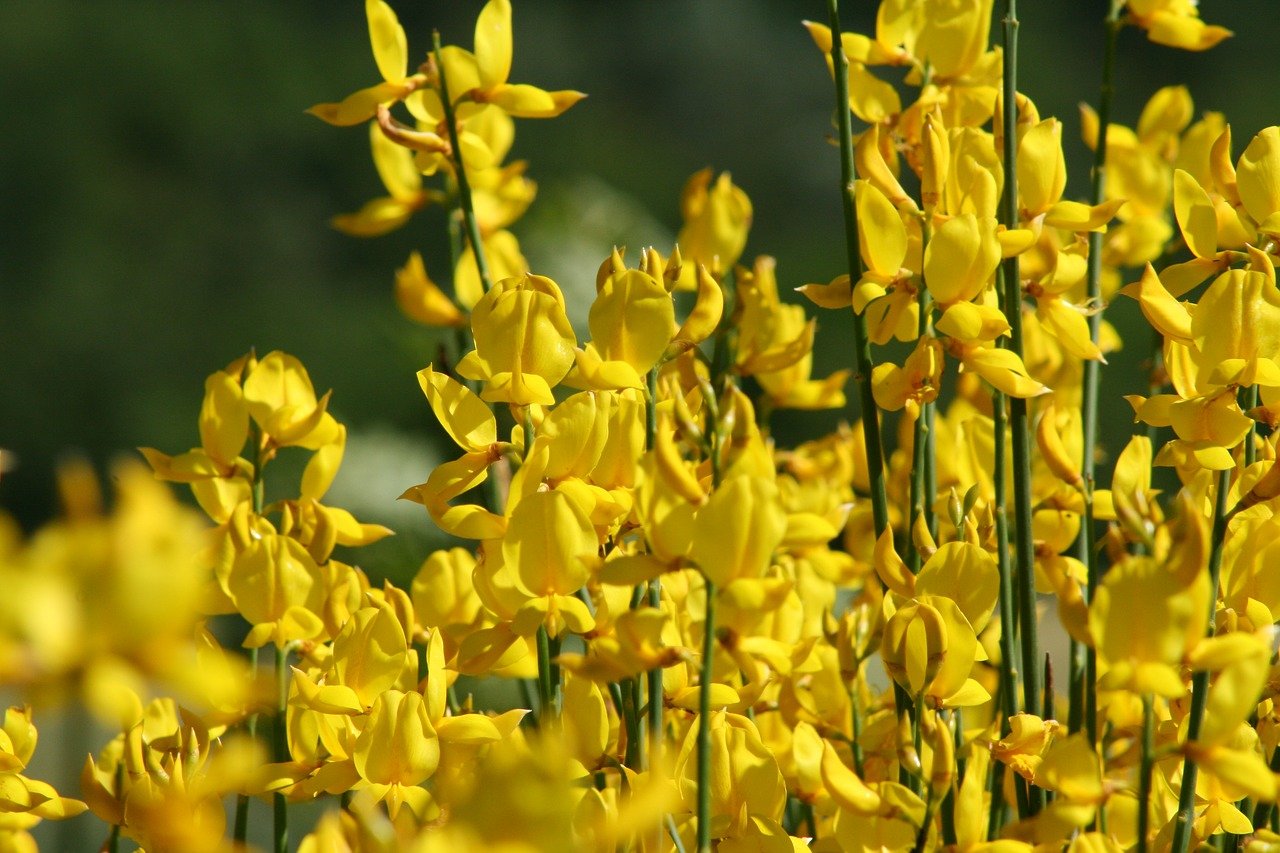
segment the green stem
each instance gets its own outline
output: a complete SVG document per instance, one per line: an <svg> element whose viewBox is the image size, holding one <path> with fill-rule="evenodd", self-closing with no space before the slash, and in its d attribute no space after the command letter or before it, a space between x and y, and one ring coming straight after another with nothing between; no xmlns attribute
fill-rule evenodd
<svg viewBox="0 0 1280 853"><path fill-rule="evenodd" d="M624 760L625 766L635 769L639 769L641 758L641 746L642 738L639 714L638 680L629 678L622 681L621 690L623 698L622 715L627 738Z"/></svg>
<svg viewBox="0 0 1280 853"><path fill-rule="evenodd" d="M989 790L991 794L988 821L988 830L987 837L993 839L1000 837L1001 830L1006 821L1007 805L1003 796L1005 765L998 761L993 761L991 765Z"/></svg>
<svg viewBox="0 0 1280 853"><path fill-rule="evenodd" d="M852 740L851 747L855 771L860 778L864 778L864 756L861 741L863 726L858 686L860 682L860 668L854 675L849 691L851 710L851 720ZM1280 750L1276 750L1279 755Z"/></svg>
<svg viewBox="0 0 1280 853"><path fill-rule="evenodd" d="M999 613L1001 626L1000 645L1002 662L999 671L999 694L1001 709L1004 719L1001 729L1002 734L1008 734L1011 718L1018 713L1017 700L1018 690L1017 651L1017 622L1015 604L1013 568L1009 559L1009 547L1007 493L1007 453L1006 444L1007 426L1006 397L1002 392L994 391L992 397L993 402L994 474L994 514L997 542L997 564L1000 584ZM1002 812L1004 789L1002 783L992 788L992 821ZM1003 774L997 761L996 777Z"/></svg>
<svg viewBox="0 0 1280 853"><path fill-rule="evenodd" d="M851 118L848 87L848 64L842 48L838 0L827 0L832 40L831 56L833 61L841 158L842 196L848 268L851 281L856 282L862 273L854 194L855 177ZM868 467L875 533L878 537L889 524L889 520L879 416L872 389L872 362L865 316L855 312L853 328L854 374L859 388L865 450Z"/></svg>
<svg viewBox="0 0 1280 853"><path fill-rule="evenodd" d="M1144 853L1148 848L1148 839L1150 832L1150 812L1153 780L1152 776L1155 762L1155 746L1154 703L1151 695L1146 693L1143 697L1143 722L1142 747L1139 781L1137 847L1139 853Z"/></svg>
<svg viewBox="0 0 1280 853"><path fill-rule="evenodd" d="M538 723L541 728L557 716L553 697L554 693L551 669L550 639L545 625L540 625L537 632L536 641L538 673L539 710Z"/></svg>
<svg viewBox="0 0 1280 853"><path fill-rule="evenodd" d="M660 766L664 741L664 704L663 673L661 668L654 668L647 673L648 707L648 768L657 770ZM656 366L648 372L647 381L648 397L646 403L646 448L651 448L656 444L657 421L656 405L658 368ZM648 585L648 605L655 609L661 609L661 580L655 577Z"/></svg>
<svg viewBox="0 0 1280 853"><path fill-rule="evenodd" d="M665 824L668 834L672 841L676 853L686 853L686 851L672 815L668 813L665 817Z"/></svg>
<svg viewBox="0 0 1280 853"><path fill-rule="evenodd" d="M1249 430L1244 439L1244 446L1243 461L1246 468L1257 461L1257 449L1255 438L1257 424L1251 421ZM1257 385L1252 385L1242 391L1243 400L1242 404L1246 412L1258 406L1259 400L1259 389Z"/></svg>
<svg viewBox="0 0 1280 853"><path fill-rule="evenodd" d="M1226 507L1232 469L1219 472L1215 498L1209 569L1209 607L1206 636L1213 636L1227 514ZM1178 809L1171 848L1174 853L1186 853L1194 820L1195 791L1199 767L1189 753L1184 760ZM1192 743L1199 738L1208 693L1210 677L1208 670L1200 670L1193 675L1191 704L1188 714L1186 743Z"/></svg>
<svg viewBox="0 0 1280 853"><path fill-rule="evenodd" d="M120 823L112 824L108 840L105 846L107 853L118 853L122 827ZM125 764L122 759L116 766L114 777L115 781L114 788L114 793L117 798L123 798L124 788Z"/></svg>
<svg viewBox="0 0 1280 853"><path fill-rule="evenodd" d="M484 292L489 292L493 284L482 243L480 231L474 210L471 192L463 161L459 143L456 119L448 88L445 65L441 58L441 39L438 31L433 31L433 51L440 95L444 113L444 118L452 151L451 158L454 164L460 205L468 238L474 253L478 272Z"/></svg>
<svg viewBox="0 0 1280 853"><path fill-rule="evenodd" d="M1257 829L1267 828L1271 818L1275 811L1275 803L1264 801L1258 804L1253 819L1253 826ZM1280 747L1276 747L1272 754L1268 768L1274 773L1280 773Z"/></svg>
<svg viewBox="0 0 1280 853"><path fill-rule="evenodd" d="M287 742L287 706L289 679L288 657L290 649L289 645L277 646L275 659L276 671L277 703L276 709L277 713L274 729L274 757L276 762L284 762L288 760L289 754ZM287 802L283 793L274 793L273 798L273 848L276 853L288 853L288 817Z"/></svg>
<svg viewBox="0 0 1280 853"><path fill-rule="evenodd" d="M697 738L697 848L700 853L708 853L711 849L711 742L710 737L711 715L711 690L715 649L715 604L717 591L715 584L704 576L706 598L699 701L699 726Z"/></svg>
<svg viewBox="0 0 1280 853"><path fill-rule="evenodd" d="M1084 496L1080 534L1077 544L1077 557L1087 568L1087 588L1086 603L1092 601L1101 577L1100 559L1095 544L1093 493L1095 485L1095 453L1098 440L1098 403L1100 383L1100 362L1086 359L1083 366L1082 389L1082 430L1083 434L1081 468ZM1090 204L1097 205L1104 201L1108 132L1115 89L1114 75L1118 36L1124 22L1119 17L1122 3L1113 1L1105 23L1106 37L1098 114L1099 126L1095 147ZM1071 731L1078 731L1081 717L1091 743L1098 744L1097 715L1097 652L1091 648L1086 651L1083 679L1083 707L1072 704L1069 720ZM1088 236L1089 253L1087 270L1086 293L1089 306L1093 311L1087 316L1091 340L1096 345L1100 338L1101 319L1102 231L1092 231Z"/></svg>
<svg viewBox="0 0 1280 853"><path fill-rule="evenodd" d="M253 460L254 472L251 488L252 507L255 515L261 515L264 505L265 489L263 473L264 463L263 459L262 434L255 422L250 424L250 440L252 444L254 456ZM248 821L249 797L242 794L237 796L234 817L233 839L236 844L243 845L247 837ZM256 739L258 714L251 714L246 721L245 726L250 739ZM259 651L257 647L249 650L249 667L251 672L256 672L259 660Z"/></svg>
<svg viewBox="0 0 1280 853"><path fill-rule="evenodd" d="M1015 526L1023 693L1023 711L1034 716L1041 716L1038 638L1035 602L1034 554L1031 527L1031 492L1030 441L1026 399L1012 397L1009 402L1013 457ZM1009 227L1017 227L1018 219L1016 101L1017 38L1019 26L1015 0L1006 0L1006 14L1003 20L1004 47L1003 60L1004 196L1002 200L1002 221ZM1005 314L1010 326L1010 348L1021 358L1023 354L1022 297L1019 259L1015 256L1004 261ZM1030 793L1031 815L1037 813L1043 801L1043 790L1033 787Z"/></svg>

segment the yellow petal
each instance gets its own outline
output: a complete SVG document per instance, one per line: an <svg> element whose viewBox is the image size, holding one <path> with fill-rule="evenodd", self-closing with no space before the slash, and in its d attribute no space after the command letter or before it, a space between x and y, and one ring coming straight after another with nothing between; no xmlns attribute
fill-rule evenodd
<svg viewBox="0 0 1280 853"><path fill-rule="evenodd" d="M859 246L869 271L888 278L896 276L906 256L907 248L907 232L896 209L875 185L865 180L858 180L855 184Z"/></svg>
<svg viewBox="0 0 1280 853"><path fill-rule="evenodd" d="M1174 172L1174 209L1179 228L1189 249L1198 257L1204 259L1213 258L1217 252L1217 218L1213 203L1208 195L1195 179L1185 171L1179 169Z"/></svg>
<svg viewBox="0 0 1280 853"><path fill-rule="evenodd" d="M1236 171L1237 186L1243 206L1256 223L1262 223L1280 209L1280 127L1271 126L1256 135L1240 158Z"/></svg>
<svg viewBox="0 0 1280 853"><path fill-rule="evenodd" d="M1018 185L1022 209L1032 216L1046 211L1061 198L1065 186L1066 176L1065 162L1061 144L1061 123L1052 118L1041 122L1027 131L1021 139L1017 161Z"/></svg>
<svg viewBox="0 0 1280 853"><path fill-rule="evenodd" d="M477 452L487 451L497 440L497 422L490 408L465 386L445 374L436 372L430 365L417 373L420 385L440 423L459 446L468 451Z"/></svg>
<svg viewBox="0 0 1280 853"><path fill-rule="evenodd" d="M994 386L1010 396L1026 398L1049 393L1049 389L1031 377L1024 364L1017 354L1011 350L977 347L967 352L963 359L966 369L972 370Z"/></svg>
<svg viewBox="0 0 1280 853"><path fill-rule="evenodd" d="M512 59L511 6L509 0L489 0L481 11L478 17L475 30L475 56L482 88L490 89L506 82L509 75Z"/></svg>
<svg viewBox="0 0 1280 853"><path fill-rule="evenodd" d="M414 250L403 268L397 270L395 278L395 295L397 303L403 313L414 321L433 327L457 327L466 325L466 317L453 302L428 276L420 253Z"/></svg>
<svg viewBox="0 0 1280 853"><path fill-rule="evenodd" d="M695 536L689 554L708 578L720 587L737 578L753 578L761 576L769 566L774 551L786 532L786 515L781 506L776 485L769 480L753 476L736 476L722 484L698 512L695 521Z"/></svg>
<svg viewBox="0 0 1280 853"><path fill-rule="evenodd" d="M407 39L395 13L384 0L366 0L365 6L371 43L376 63L385 81L393 82L400 81L405 77L408 63Z"/></svg>

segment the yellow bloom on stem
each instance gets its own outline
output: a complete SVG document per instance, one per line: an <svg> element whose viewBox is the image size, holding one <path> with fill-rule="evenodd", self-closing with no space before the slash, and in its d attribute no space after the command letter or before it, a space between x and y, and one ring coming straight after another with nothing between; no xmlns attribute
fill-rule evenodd
<svg viewBox="0 0 1280 853"><path fill-rule="evenodd" d="M1061 124L1057 119L1049 118L1037 124L1025 132L1021 137L1017 162L1020 218L1025 221L1033 221L1040 217L1046 226L1079 232L1105 230L1107 224L1125 202L1120 199L1107 200L1093 207L1081 203L1061 200L1066 183L1065 160L1061 144Z"/></svg>
<svg viewBox="0 0 1280 853"><path fill-rule="evenodd" d="M495 105L513 117L534 118L550 118L561 114L586 96L582 93L570 90L549 92L531 85L508 83L513 53L512 26L512 8L509 0L490 0L481 11L476 23L474 53L452 46L443 47L440 58L446 66L450 97L455 103L468 101Z"/></svg>
<svg viewBox="0 0 1280 853"><path fill-rule="evenodd" d="M268 441L275 446L300 446L312 448L329 441L337 426L332 417L327 415L328 393L318 400L306 370L298 359L280 351L273 351L253 365L244 381L244 397L250 414Z"/></svg>
<svg viewBox="0 0 1280 853"><path fill-rule="evenodd" d="M1213 775L1223 790L1221 799L1233 801L1248 797L1258 801L1274 801L1277 796L1277 777L1268 767L1258 743L1257 733L1248 723L1255 713L1269 675L1270 663L1270 640L1264 635L1237 632L1203 639L1190 653L1189 662L1193 670L1208 670L1217 674L1209 689L1203 720L1197 740L1184 743L1184 748L1202 769Z"/></svg>
<svg viewBox="0 0 1280 853"><path fill-rule="evenodd" d="M806 321L802 306L783 304L778 297L775 260L768 256L758 256L750 272L739 267L737 286L740 313L737 317L738 346L735 368L740 375L777 372L791 367L811 353L816 331L816 321Z"/></svg>
<svg viewBox="0 0 1280 853"><path fill-rule="evenodd" d="M440 743L428 714L427 705L422 694L392 689L378 694L363 730L357 739L353 756L355 768L362 782L360 787L369 789L378 801L386 800L393 819L403 804L420 816L430 800L430 794L419 785L434 773L440 761Z"/></svg>
<svg viewBox="0 0 1280 853"><path fill-rule="evenodd" d="M532 634L540 624L545 624L551 637L557 636L567 628L579 634L590 630L594 623L586 605L573 594L586 583L598 549L597 535L588 518L571 498L559 491L540 491L523 498L512 513L502 547L504 562L514 571L518 590L529 599L515 616L515 630L522 635Z"/></svg>
<svg viewBox="0 0 1280 853"><path fill-rule="evenodd" d="M704 265L714 273L730 270L742 255L753 218L753 208L750 200L741 188L733 184L729 173L723 173L712 183L713 170L708 168L695 173L687 182L682 192L680 207L684 224L677 238L681 254L686 260L682 280L687 279L687 286L692 286L697 265Z"/></svg>
<svg viewBox="0 0 1280 853"><path fill-rule="evenodd" d="M1102 776L1102 766L1099 755L1085 734L1078 733L1054 743L1035 770L1034 782L1038 786L1054 792L1056 796L1049 808L1050 817L1071 827L1083 827L1092 821L1099 807L1107 801L1110 791Z"/></svg>
<svg viewBox="0 0 1280 853"><path fill-rule="evenodd" d="M780 820L786 797L785 783L773 753L766 747L755 724L746 717L717 710L710 721L711 760L711 838L716 839L738 839L760 835ZM682 743L673 773L683 806L688 812L695 812L697 800L696 746L699 721L695 719Z"/></svg>
<svg viewBox="0 0 1280 853"><path fill-rule="evenodd" d="M467 325L467 318L455 304L432 280L427 273L421 254L414 250L403 268L397 270L395 278L395 298L400 309L409 319L430 327L458 327Z"/></svg>
<svg viewBox="0 0 1280 853"><path fill-rule="evenodd" d="M928 243L924 256L923 273L930 293L943 309L955 303L971 301L986 288L1001 258L1001 249L996 234L996 220L992 217L979 217L966 213L951 218L935 231Z"/></svg>
<svg viewBox="0 0 1280 853"><path fill-rule="evenodd" d="M388 233L404 225L414 213L432 201L439 200L439 193L423 189L422 175L410 150L386 137L375 121L370 126L370 140L375 167L388 195L368 201L357 212L335 216L331 221L333 227L351 236L372 237Z"/></svg>
<svg viewBox="0 0 1280 853"><path fill-rule="evenodd" d="M253 627L245 641L246 647L259 647L270 641L283 646L287 641L312 639L324 632L324 624L319 614L323 606L325 590L318 566L302 544L294 539L271 532L256 532L253 538L237 556L226 579L226 590L239 611Z"/></svg>
<svg viewBox="0 0 1280 853"><path fill-rule="evenodd" d="M782 540L786 530L786 516L779 503L777 486L768 479L747 475L729 477L697 512L689 556L712 582L722 588L739 579L759 579L769 567L774 550Z"/></svg>
<svg viewBox="0 0 1280 853"><path fill-rule="evenodd" d="M1234 33L1218 25L1209 25L1200 20L1196 0L1129 0L1126 4L1129 20L1146 31L1150 40L1158 44L1193 51L1206 51Z"/></svg>
<svg viewBox="0 0 1280 853"><path fill-rule="evenodd" d="M1179 667L1186 651L1187 637L1197 619L1203 622L1201 599L1175 574L1149 557L1133 556L1110 568L1089 607L1089 627L1106 670L1099 680L1101 689L1130 690L1139 694L1154 694L1168 698L1179 698L1187 692Z"/></svg>
<svg viewBox="0 0 1280 853"><path fill-rule="evenodd" d="M324 103L313 106L307 112L331 124L339 126L350 126L366 121L373 117L379 105L403 99L426 81L422 74L407 74L408 56L407 39L395 13L384 0L366 0L365 8L374 59L384 82L359 90L337 103Z"/></svg>
<svg viewBox="0 0 1280 853"><path fill-rule="evenodd" d="M587 318L593 339L577 352L577 369L569 378L569 384L599 390L645 387L644 376L663 358L677 330L673 302L663 282L640 270L623 270L608 276L600 286Z"/></svg>
<svg viewBox="0 0 1280 853"><path fill-rule="evenodd" d="M526 275L500 281L475 304L471 318L476 349L466 355L456 367L460 375L486 383L481 398L490 402L506 402L518 405L553 405L555 400L551 390L568 372L573 363L576 338L565 312L564 296L554 281L543 276Z"/></svg>

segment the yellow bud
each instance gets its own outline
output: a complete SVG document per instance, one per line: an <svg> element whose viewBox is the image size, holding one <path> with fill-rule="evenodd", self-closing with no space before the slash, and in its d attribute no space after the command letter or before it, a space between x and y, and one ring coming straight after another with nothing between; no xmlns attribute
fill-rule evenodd
<svg viewBox="0 0 1280 853"><path fill-rule="evenodd" d="M912 695L919 695L937 674L947 652L947 633L944 618L933 606L920 602L914 602L898 610L886 623L881 645L881 652L886 671Z"/></svg>
<svg viewBox="0 0 1280 853"><path fill-rule="evenodd" d="M714 333L722 318L724 302L721 286L710 274L704 265L699 264L697 278L697 297L694 307L676 334L664 358L670 359L690 349L708 338Z"/></svg>

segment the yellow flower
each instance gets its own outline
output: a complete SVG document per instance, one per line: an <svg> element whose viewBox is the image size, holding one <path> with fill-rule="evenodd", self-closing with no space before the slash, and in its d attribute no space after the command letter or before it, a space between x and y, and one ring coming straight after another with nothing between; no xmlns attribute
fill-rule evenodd
<svg viewBox="0 0 1280 853"><path fill-rule="evenodd" d="M486 383L481 398L491 402L506 402L518 405L552 405L555 401L550 388L562 380L573 364L576 338L565 312L564 298L556 282L541 276L526 275L500 281L475 304L471 319L476 348L461 360L456 368L460 375Z"/></svg>
<svg viewBox="0 0 1280 853"><path fill-rule="evenodd" d="M419 785L435 772L440 760L440 743L427 712L427 706L422 694L392 689L378 694L363 730L356 741L353 756L355 768L364 784L378 801L387 800L389 813L394 818L402 805L407 805L419 815L430 801L430 794Z"/></svg>
<svg viewBox="0 0 1280 853"><path fill-rule="evenodd" d="M457 327L466 325L467 319L454 303L429 277L420 253L413 251L404 267L398 270L395 277L395 295L398 306L405 315L416 322L433 327Z"/></svg>
<svg viewBox="0 0 1280 853"><path fill-rule="evenodd" d="M676 240L686 264L688 284L692 286L696 266L701 263L714 272L730 270L742 255L752 221L753 211L751 202L743 190L732 183L729 173L723 173L712 183L713 171L708 168L695 173L687 182L681 195L681 212L684 224Z"/></svg>
<svg viewBox="0 0 1280 853"><path fill-rule="evenodd" d="M322 103L311 107L308 112L331 124L342 126L359 124L373 117L379 105L403 99L426 81L422 74L407 74L408 60L407 39L395 13L384 0L366 0L365 9L374 58L384 82L355 92L338 103Z"/></svg>
<svg viewBox="0 0 1280 853"><path fill-rule="evenodd" d="M1234 33L1219 26L1206 24L1200 20L1196 0L1128 0L1126 7L1131 21L1146 31L1150 40L1158 44L1193 51L1206 51Z"/></svg>
<svg viewBox="0 0 1280 853"><path fill-rule="evenodd" d="M594 528L576 502L561 491L540 491L523 498L511 513L509 526L502 547L504 562L514 571L518 590L529 599L516 615L515 630L522 635L532 634L539 624L545 624L550 634L557 637L566 627L579 634L591 629L593 620L584 603L573 594L585 584L598 549L598 542Z"/></svg>
<svg viewBox="0 0 1280 853"><path fill-rule="evenodd" d="M512 11L509 0L490 0L481 11L476 23L474 53L452 46L443 47L441 58L446 67L451 99L456 102L469 101L497 106L514 117L547 118L559 115L586 96L582 93L569 90L549 92L528 84L512 84L507 82L511 69L513 50L511 17Z"/></svg>

